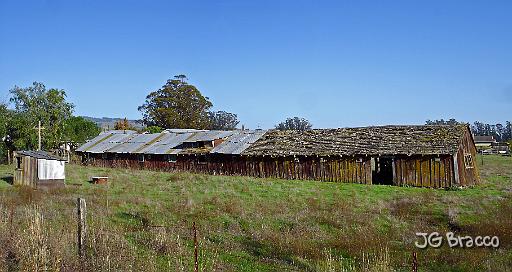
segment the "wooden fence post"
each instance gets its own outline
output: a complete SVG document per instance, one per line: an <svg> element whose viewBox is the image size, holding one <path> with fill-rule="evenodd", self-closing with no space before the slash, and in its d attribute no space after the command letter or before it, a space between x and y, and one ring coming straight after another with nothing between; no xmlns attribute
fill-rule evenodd
<svg viewBox="0 0 512 272"><path fill-rule="evenodd" d="M84 257L86 242L86 229L87 231L86 224L86 203L85 199L79 198L77 198L77 224L78 222L77 236L78 254L80 258Z"/></svg>
<svg viewBox="0 0 512 272"><path fill-rule="evenodd" d="M196 224L194 220L193 225L194 243L194 272L198 272L199 271L198 262L198 250L197 235Z"/></svg>

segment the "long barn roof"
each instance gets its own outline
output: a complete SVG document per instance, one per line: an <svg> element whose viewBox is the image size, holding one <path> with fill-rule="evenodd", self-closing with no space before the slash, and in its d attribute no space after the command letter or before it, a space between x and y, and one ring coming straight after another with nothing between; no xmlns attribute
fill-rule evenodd
<svg viewBox="0 0 512 272"><path fill-rule="evenodd" d="M203 153L228 154L254 156L264 155L277 156L292 156L296 155L317 156L323 156L386 155L450 155L455 153L458 149L465 133L469 132L468 125L443 125L395 126L378 126L354 128L324 129L317 129L305 131L252 130L236 131L177 130L170 130L155 134L140 134L132 132L118 131L112 131L103 133L77 149L77 151L91 153L124 153L147 154L180 154ZM200 141L213 141L217 139L223 139L222 143L212 148L194 150L190 148L183 148L182 144Z"/></svg>
<svg viewBox="0 0 512 272"><path fill-rule="evenodd" d="M315 129L302 132L298 131L280 131L276 130L270 131L244 151L241 155L266 155L275 156L314 155L322 156L333 155L396 155L400 154L407 155L420 154L429 155L454 154L458 149L464 135L468 130L468 125L446 125L434 126L422 125L420 126L378 126L354 128L328 129Z"/></svg>
<svg viewBox="0 0 512 272"><path fill-rule="evenodd" d="M247 148L252 143L261 137L266 132L262 130L229 131L181 129L171 129L161 133L149 134L140 134L129 131L108 131L103 133L89 141L77 149L78 152L91 153L119 153L142 154L185 154L208 153L239 154ZM181 148L180 146L186 143L205 142L214 141L218 139L225 140L214 148Z"/></svg>

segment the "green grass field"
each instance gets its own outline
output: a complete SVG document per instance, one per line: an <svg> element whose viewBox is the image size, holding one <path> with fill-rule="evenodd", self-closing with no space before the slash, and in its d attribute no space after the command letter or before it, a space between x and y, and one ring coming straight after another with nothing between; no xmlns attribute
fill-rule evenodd
<svg viewBox="0 0 512 272"><path fill-rule="evenodd" d="M67 188L41 192L11 185L13 167L0 165L0 270L31 270L45 268L49 270L76 270L107 271L111 270L154 271L193 271L193 243L192 224L196 221L199 240L199 263L203 271L411 271L412 253L417 252L420 271L510 271L512 264L512 157L485 156L477 158L483 184L472 188L444 190L387 186L235 177L98 168L67 165ZM440 248L418 249L413 245L417 239L415 232L444 232L452 231L464 235L497 235L500 239L500 249L476 248L450 248L445 244ZM77 258L75 242L76 237L75 201L78 196L87 200L88 217L87 255L82 261ZM109 185L93 185L88 182L91 176L109 176Z"/></svg>

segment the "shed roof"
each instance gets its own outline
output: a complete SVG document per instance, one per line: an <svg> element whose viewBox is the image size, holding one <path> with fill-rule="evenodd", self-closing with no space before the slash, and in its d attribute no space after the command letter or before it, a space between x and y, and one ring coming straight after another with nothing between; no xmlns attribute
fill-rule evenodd
<svg viewBox="0 0 512 272"><path fill-rule="evenodd" d="M242 155L266 155L277 156L310 155L326 156L331 155L396 155L401 154L405 155L422 154L454 154L458 148L464 135L469 129L467 125L441 125L437 126L427 125L420 126L377 126L353 128L327 129L319 129L304 131L282 131L274 130L267 133L243 152Z"/></svg>
<svg viewBox="0 0 512 272"><path fill-rule="evenodd" d="M496 142L496 141L493 136L474 136L474 139L476 143L492 143Z"/></svg>
<svg viewBox="0 0 512 272"><path fill-rule="evenodd" d="M27 156L38 159L51 160L66 161L66 160L57 156L51 154L44 151L18 151L16 152L17 156Z"/></svg>

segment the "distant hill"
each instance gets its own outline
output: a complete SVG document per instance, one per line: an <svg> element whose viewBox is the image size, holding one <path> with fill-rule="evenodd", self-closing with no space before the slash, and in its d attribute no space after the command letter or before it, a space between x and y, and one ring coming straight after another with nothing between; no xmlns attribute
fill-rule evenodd
<svg viewBox="0 0 512 272"><path fill-rule="evenodd" d="M125 119L123 118L116 118L104 117L100 118L85 116L81 116L84 118L91 121L96 123L97 125L103 129L114 129L114 126L116 122ZM140 121L138 120L128 120L130 124L136 128L142 129L144 127Z"/></svg>

